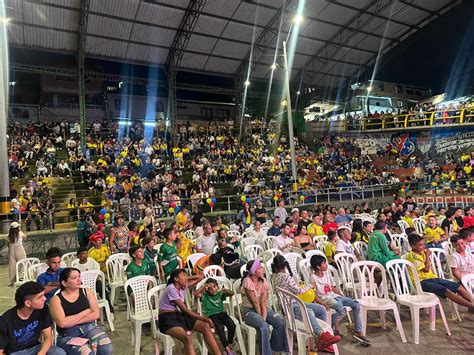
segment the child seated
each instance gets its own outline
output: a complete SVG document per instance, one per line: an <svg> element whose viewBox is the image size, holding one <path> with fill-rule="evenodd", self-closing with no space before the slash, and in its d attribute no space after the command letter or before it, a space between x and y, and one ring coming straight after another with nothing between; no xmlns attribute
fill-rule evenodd
<svg viewBox="0 0 474 355"><path fill-rule="evenodd" d="M225 350L228 355L234 354L232 350L232 345L235 333L236 325L225 311L223 301L228 297L232 297L234 293L230 290L225 289L219 290L217 281L213 278L209 278L202 287L195 292L195 296L201 299L203 306L203 311L204 315L213 321L214 327ZM228 335L226 338L224 326L227 328Z"/></svg>
<svg viewBox="0 0 474 355"><path fill-rule="evenodd" d="M474 257L467 249L466 243L463 238L458 235L452 235L450 240L456 251L452 254L452 258L450 266L454 277L460 282L464 275L473 274L474 272Z"/></svg>
<svg viewBox="0 0 474 355"><path fill-rule="evenodd" d="M407 254L406 259L414 264L419 277L422 289L425 292L431 292L442 298L448 298L454 302L469 308L469 313L474 313L474 308L471 302L470 296L468 292L461 284L440 278L432 271L430 259L431 251L429 248L425 248L425 242L423 238L415 234L413 234L408 237L412 250ZM413 275L410 275L413 282Z"/></svg>
<svg viewBox="0 0 474 355"><path fill-rule="evenodd" d="M334 257L336 253L336 249L337 241L340 239L334 230L329 230L327 235L328 239L328 243L325 248L325 254L329 263L335 267L336 267L336 264L334 260Z"/></svg>
<svg viewBox="0 0 474 355"><path fill-rule="evenodd" d="M335 286L328 272L328 264L325 258L319 255L315 255L311 257L310 263L314 271L311 280L315 285L315 291L317 296L323 301L322 305L328 309L333 308L336 312L332 318L332 326L336 335L339 335L339 321L345 316L347 312L345 307L348 306L353 310L355 321L355 331L352 336L357 341L362 345L366 346L370 346L370 341L367 339L362 331L362 326L359 303L355 300L344 296Z"/></svg>

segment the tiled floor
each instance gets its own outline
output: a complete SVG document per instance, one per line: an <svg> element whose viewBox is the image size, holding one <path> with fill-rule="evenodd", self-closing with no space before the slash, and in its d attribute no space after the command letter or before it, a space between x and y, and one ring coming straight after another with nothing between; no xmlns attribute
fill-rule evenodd
<svg viewBox="0 0 474 355"><path fill-rule="evenodd" d="M462 318L461 324L451 319L451 309L447 304L443 303L452 334L449 338L445 333L441 321L437 320L435 331L429 331L429 318L423 311L421 316L420 339L419 346L413 343L410 315L407 307L402 307L401 315L405 332L408 342L403 344L393 322L391 316L387 313L388 330L381 329L377 312L369 313L369 324L367 330L367 336L372 342L372 346L368 348L362 347L355 343L348 337L340 343L339 348L341 354L372 354L376 355L387 354L463 354L474 353L474 316L468 314L461 306ZM130 342L130 324L125 318L125 305L121 303L116 311L115 332L109 332L114 346L114 354L134 354ZM13 288L8 287L8 267L3 265L0 268L0 312L2 313L11 306ZM142 343L141 354L154 354L154 341L150 335L142 335ZM344 335L346 329L343 325L341 329ZM182 353L181 348L173 353Z"/></svg>

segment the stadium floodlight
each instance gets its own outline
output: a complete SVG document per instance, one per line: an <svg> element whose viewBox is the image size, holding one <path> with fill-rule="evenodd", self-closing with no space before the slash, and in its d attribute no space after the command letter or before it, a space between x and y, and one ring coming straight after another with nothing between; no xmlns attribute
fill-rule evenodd
<svg viewBox="0 0 474 355"><path fill-rule="evenodd" d="M245 86L249 86L250 85L250 81L248 80L247 79L244 83Z"/></svg>

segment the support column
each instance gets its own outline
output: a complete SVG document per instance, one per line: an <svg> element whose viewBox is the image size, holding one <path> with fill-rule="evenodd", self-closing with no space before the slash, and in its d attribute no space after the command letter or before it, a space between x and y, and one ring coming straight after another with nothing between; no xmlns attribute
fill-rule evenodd
<svg viewBox="0 0 474 355"><path fill-rule="evenodd" d="M78 76L79 96L80 129L81 147L83 153L85 154L86 150L86 115L85 92L85 81L84 68L85 52L87 33L87 27L90 4L90 0L81 0L81 6L79 20L79 24L77 48Z"/></svg>
<svg viewBox="0 0 474 355"><path fill-rule="evenodd" d="M0 22L0 214L10 214L10 198L9 173L8 158L7 135L8 101L8 97L9 77L8 79L9 70L8 55L7 24L3 22ZM6 17L4 1L0 0L0 17Z"/></svg>

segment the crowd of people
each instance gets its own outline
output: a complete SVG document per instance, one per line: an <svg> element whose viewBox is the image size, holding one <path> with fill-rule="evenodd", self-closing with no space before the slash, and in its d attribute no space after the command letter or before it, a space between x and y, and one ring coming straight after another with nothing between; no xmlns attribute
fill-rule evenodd
<svg viewBox="0 0 474 355"><path fill-rule="evenodd" d="M127 279L148 274L167 285L159 299L158 329L183 343L186 354L195 354L190 330L202 333L209 350L215 354L233 354L236 346L234 339L236 326L223 303L227 297L236 297L235 289L241 298L240 310L242 319L247 325L256 329L261 354L269 355L274 351L288 351L285 317L273 296L277 287L304 298L314 336L314 351L333 351L333 345L343 341L342 323L348 307L352 309L355 327L348 335L364 347L372 343L363 331L359 302L353 298L329 276L329 267L340 268L336 260L339 253L349 254L354 260L376 261L384 267L389 261L403 257L413 263L423 290L466 307L469 313L474 313L474 307L468 291L460 283L463 276L474 273L474 207L462 209L452 205L436 210L429 204L418 205L411 196L404 199L398 197L391 203L373 212L367 203L349 208L338 208L328 205L310 205L307 210L288 209L283 199L272 216L259 200L254 207L245 202L243 211L229 224L220 217L213 220L205 219L198 210L189 211L185 207L176 215L176 221L168 226L150 211L139 226L135 221L126 226L124 215L116 215L111 231L105 232L104 225L89 224L88 233L78 233L77 261L74 267L61 268L61 251L55 247L47 252L48 269L33 282L24 283L16 292L16 306L4 314L0 323L0 348L9 352L31 349L40 353L81 353L83 347L101 354L112 353L112 344L105 330L95 322L99 317L96 299L92 292L81 288L81 273L92 269L106 271L107 258L116 253L128 254L132 260L124 267ZM8 239L10 250L10 279L14 283L16 262L26 257L22 242L26 237L17 222L12 222ZM443 248L446 241L451 245L446 262L456 282L447 280L431 266L431 248ZM311 274L309 279L302 287L297 281L302 271L291 267L286 258L294 253L310 258ZM208 265L221 270L221 276L239 284L234 289L222 288L218 280L205 274ZM202 312L198 312L184 297L188 288L202 304ZM26 329L40 317L40 326L31 331L27 342L18 329ZM323 331L318 320L327 321L332 308L335 312L331 318L331 332ZM56 323L58 330L56 346L51 345L51 321ZM261 254L253 255L247 245L257 246ZM401 234L403 242L396 242L392 234ZM301 309L294 303L296 317L301 317ZM366 248L358 248L357 243L365 243ZM214 337L213 328L218 336L219 342ZM41 333L44 341L39 343Z"/></svg>

